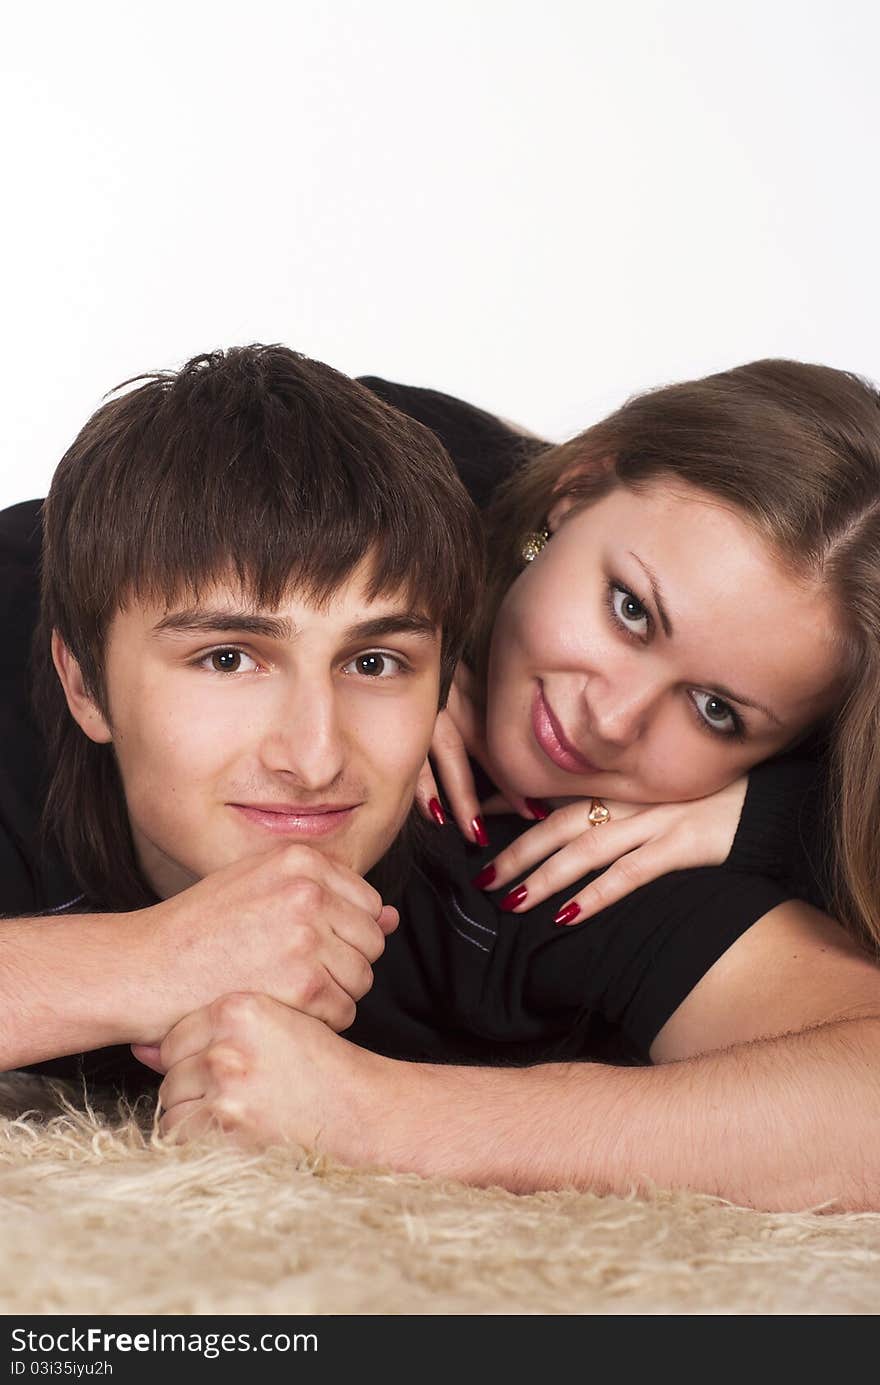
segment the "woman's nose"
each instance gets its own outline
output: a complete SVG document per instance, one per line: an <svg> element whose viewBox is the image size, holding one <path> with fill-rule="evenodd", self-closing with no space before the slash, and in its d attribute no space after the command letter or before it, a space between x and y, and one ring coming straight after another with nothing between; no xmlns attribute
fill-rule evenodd
<svg viewBox="0 0 880 1385"><path fill-rule="evenodd" d="M660 680L648 674L646 670L640 670L639 675L610 678L591 678L585 693L591 730L595 737L606 744L621 748L630 745L643 734L661 692Z"/></svg>

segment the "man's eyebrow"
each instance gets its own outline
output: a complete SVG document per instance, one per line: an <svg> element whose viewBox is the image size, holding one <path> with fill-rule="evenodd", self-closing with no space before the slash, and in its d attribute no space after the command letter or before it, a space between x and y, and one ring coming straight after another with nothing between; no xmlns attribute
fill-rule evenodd
<svg viewBox="0 0 880 1385"><path fill-rule="evenodd" d="M409 611L402 611L358 622L348 627L343 636L343 642L352 643L364 640L379 640L397 635L412 635L420 638L433 639L437 633L437 623L422 613Z"/></svg>
<svg viewBox="0 0 880 1385"><path fill-rule="evenodd" d="M285 618L259 615L253 612L219 609L195 608L170 613L161 619L153 628L153 633L170 632L188 633L204 632L245 633L277 640L292 639L294 631L290 621Z"/></svg>
<svg viewBox="0 0 880 1385"><path fill-rule="evenodd" d="M672 637L673 627L664 606L662 592L658 579L647 563L630 549L630 555L640 564L648 579L652 594L662 625L667 637ZM725 700L759 711L778 726L782 726L782 722L770 708L755 700L735 693L724 685L713 683L711 691L718 694Z"/></svg>
<svg viewBox="0 0 880 1385"><path fill-rule="evenodd" d="M275 640L290 640L295 637L296 628L287 618L262 615L253 612L222 609L193 608L169 613L154 626L153 633L208 633L212 632L244 633ZM354 623L343 632L342 639L344 643L381 639L394 635L407 634L422 638L433 638L437 631L436 623L427 616L417 612L400 611Z"/></svg>

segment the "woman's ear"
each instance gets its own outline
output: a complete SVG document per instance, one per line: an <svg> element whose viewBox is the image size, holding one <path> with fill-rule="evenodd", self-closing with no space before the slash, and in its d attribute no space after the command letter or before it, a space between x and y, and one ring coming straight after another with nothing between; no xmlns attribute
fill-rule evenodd
<svg viewBox="0 0 880 1385"><path fill-rule="evenodd" d="M85 686L79 662L72 654L57 630L53 630L51 642L52 659L63 689L71 715L86 735L95 743L110 743L113 739L111 729L104 715Z"/></svg>
<svg viewBox="0 0 880 1385"><path fill-rule="evenodd" d="M579 498L571 495L565 495L558 498L553 504L547 513L547 528L551 534L555 534L564 518L579 502ZM579 503L583 503L582 498Z"/></svg>
<svg viewBox="0 0 880 1385"><path fill-rule="evenodd" d="M589 500L599 499L613 485L614 459L609 459L592 463L588 472L581 462L568 467L557 480L555 487L556 497L547 514L547 529L554 534L565 517L576 507L581 507ZM565 489L569 486L574 487L574 494ZM584 485L585 480L589 481L589 485Z"/></svg>

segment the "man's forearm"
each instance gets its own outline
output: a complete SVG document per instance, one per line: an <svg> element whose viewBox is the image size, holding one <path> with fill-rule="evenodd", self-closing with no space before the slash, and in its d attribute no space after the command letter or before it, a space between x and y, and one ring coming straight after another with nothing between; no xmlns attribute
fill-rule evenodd
<svg viewBox="0 0 880 1385"><path fill-rule="evenodd" d="M137 1017L142 1005L146 978L136 914L102 914L0 920L0 1072L50 1058L124 1042L138 1037Z"/></svg>
<svg viewBox="0 0 880 1385"><path fill-rule="evenodd" d="M880 1017L844 1021L652 1068L624 1068L592 1064L552 1064L517 1070L394 1064L388 1083L396 1092L390 1120L387 1108L375 1131L372 1157L399 1170L451 1177L480 1185L497 1184L518 1192L573 1187L622 1194L655 1186L705 1192L764 1210L797 1210L832 1202L834 1211L880 1209Z"/></svg>

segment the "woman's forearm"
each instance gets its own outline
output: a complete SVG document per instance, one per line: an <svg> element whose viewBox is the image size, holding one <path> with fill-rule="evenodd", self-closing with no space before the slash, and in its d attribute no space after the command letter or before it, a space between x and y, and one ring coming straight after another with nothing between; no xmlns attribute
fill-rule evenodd
<svg viewBox="0 0 880 1385"><path fill-rule="evenodd" d="M830 1203L835 1211L880 1209L880 1015L820 1025L815 1028L650 1068L625 1068L595 1064L555 1064L515 1070L395 1064L391 1082L397 1089L392 1121L385 1115L377 1131L376 1159L395 1168L525 1192L572 1187L622 1195L655 1186L703 1192L763 1210L799 1210Z"/></svg>

